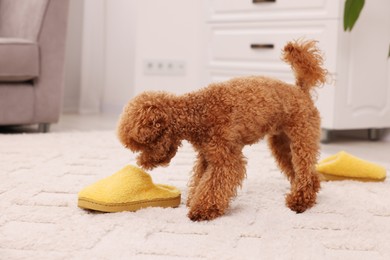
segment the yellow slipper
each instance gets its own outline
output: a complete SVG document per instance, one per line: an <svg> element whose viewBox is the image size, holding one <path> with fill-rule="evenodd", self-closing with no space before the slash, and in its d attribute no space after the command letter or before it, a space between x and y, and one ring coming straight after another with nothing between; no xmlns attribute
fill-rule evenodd
<svg viewBox="0 0 390 260"><path fill-rule="evenodd" d="M319 162L316 167L317 171L322 175L322 180L348 180L346 179L365 181L383 181L386 177L386 169L383 167L374 163L358 158L347 153L342 151L325 159Z"/></svg>
<svg viewBox="0 0 390 260"><path fill-rule="evenodd" d="M85 188L78 193L78 206L81 208L105 212L135 211L147 207L175 207L179 206L181 199L180 191L176 187L159 184L154 184L149 174L148 174L141 169L132 165L128 165L116 173Z"/></svg>

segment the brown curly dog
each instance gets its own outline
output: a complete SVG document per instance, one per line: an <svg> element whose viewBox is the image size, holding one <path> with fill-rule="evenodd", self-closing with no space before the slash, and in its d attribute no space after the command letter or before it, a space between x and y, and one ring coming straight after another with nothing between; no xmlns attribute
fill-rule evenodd
<svg viewBox="0 0 390 260"><path fill-rule="evenodd" d="M146 92L134 98L125 108L119 121L118 134L120 140L128 149L140 153L136 162L145 169L151 169L158 166L166 166L175 155L182 140L188 140L194 147L198 154L189 186L187 205L190 209L188 215L191 220L197 221L213 219L224 214L228 208L230 200L234 197L246 174L246 161L242 153L243 147L257 142L267 135L269 145L279 166L291 183L291 191L286 197L286 206L300 214L316 203L316 194L320 188L319 177L315 169L319 150L320 124L319 113L312 101L310 92L314 87L324 83L327 72L322 67L323 59L314 41L297 41L286 44L283 53L283 60L291 64L296 76L296 85L288 84L279 80L266 77L254 76L235 78L225 82L214 83L201 90L179 96L163 92Z"/></svg>

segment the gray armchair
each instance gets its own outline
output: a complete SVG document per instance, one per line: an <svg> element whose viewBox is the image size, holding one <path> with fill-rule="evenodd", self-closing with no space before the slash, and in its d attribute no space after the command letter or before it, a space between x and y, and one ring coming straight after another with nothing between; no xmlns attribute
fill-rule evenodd
<svg viewBox="0 0 390 260"><path fill-rule="evenodd" d="M62 96L64 80L65 39L67 26L69 0L0 0L0 125L15 125L38 124L41 131L47 132L51 123L58 122L62 103Z"/></svg>

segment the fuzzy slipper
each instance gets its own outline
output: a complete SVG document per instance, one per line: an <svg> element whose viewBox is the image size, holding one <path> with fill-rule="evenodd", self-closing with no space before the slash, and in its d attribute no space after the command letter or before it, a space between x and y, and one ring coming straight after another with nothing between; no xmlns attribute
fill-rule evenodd
<svg viewBox="0 0 390 260"><path fill-rule="evenodd" d="M340 152L325 159L319 162L316 167L317 170L320 174L323 180L347 180L372 181L383 181L386 177L386 169L381 166L356 157L349 154L343 151Z"/></svg>
<svg viewBox="0 0 390 260"><path fill-rule="evenodd" d="M179 206L181 199L180 191L176 187L159 184L154 184L149 174L137 167L128 165L118 172L87 187L80 191L78 195L78 206L81 208L105 212L135 211L147 207L175 207Z"/></svg>

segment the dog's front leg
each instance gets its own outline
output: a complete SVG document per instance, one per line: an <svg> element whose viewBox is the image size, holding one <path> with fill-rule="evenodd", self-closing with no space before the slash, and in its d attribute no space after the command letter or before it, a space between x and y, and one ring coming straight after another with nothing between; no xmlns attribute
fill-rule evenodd
<svg viewBox="0 0 390 260"><path fill-rule="evenodd" d="M228 149L220 148L215 151L216 153L206 155L207 163L207 167L194 190L191 199L190 210L188 215L190 219L194 221L211 220L223 215L229 206L230 200L236 195L237 189L240 186L245 175L245 166L246 162L241 152L241 150L234 152Z"/></svg>
<svg viewBox="0 0 390 260"><path fill-rule="evenodd" d="M194 166L192 176L188 186L189 188L187 199L187 204L186 202L187 207L190 207L192 199L194 196L197 187L203 175L206 171L208 163L203 153L199 152L197 156L197 160Z"/></svg>

